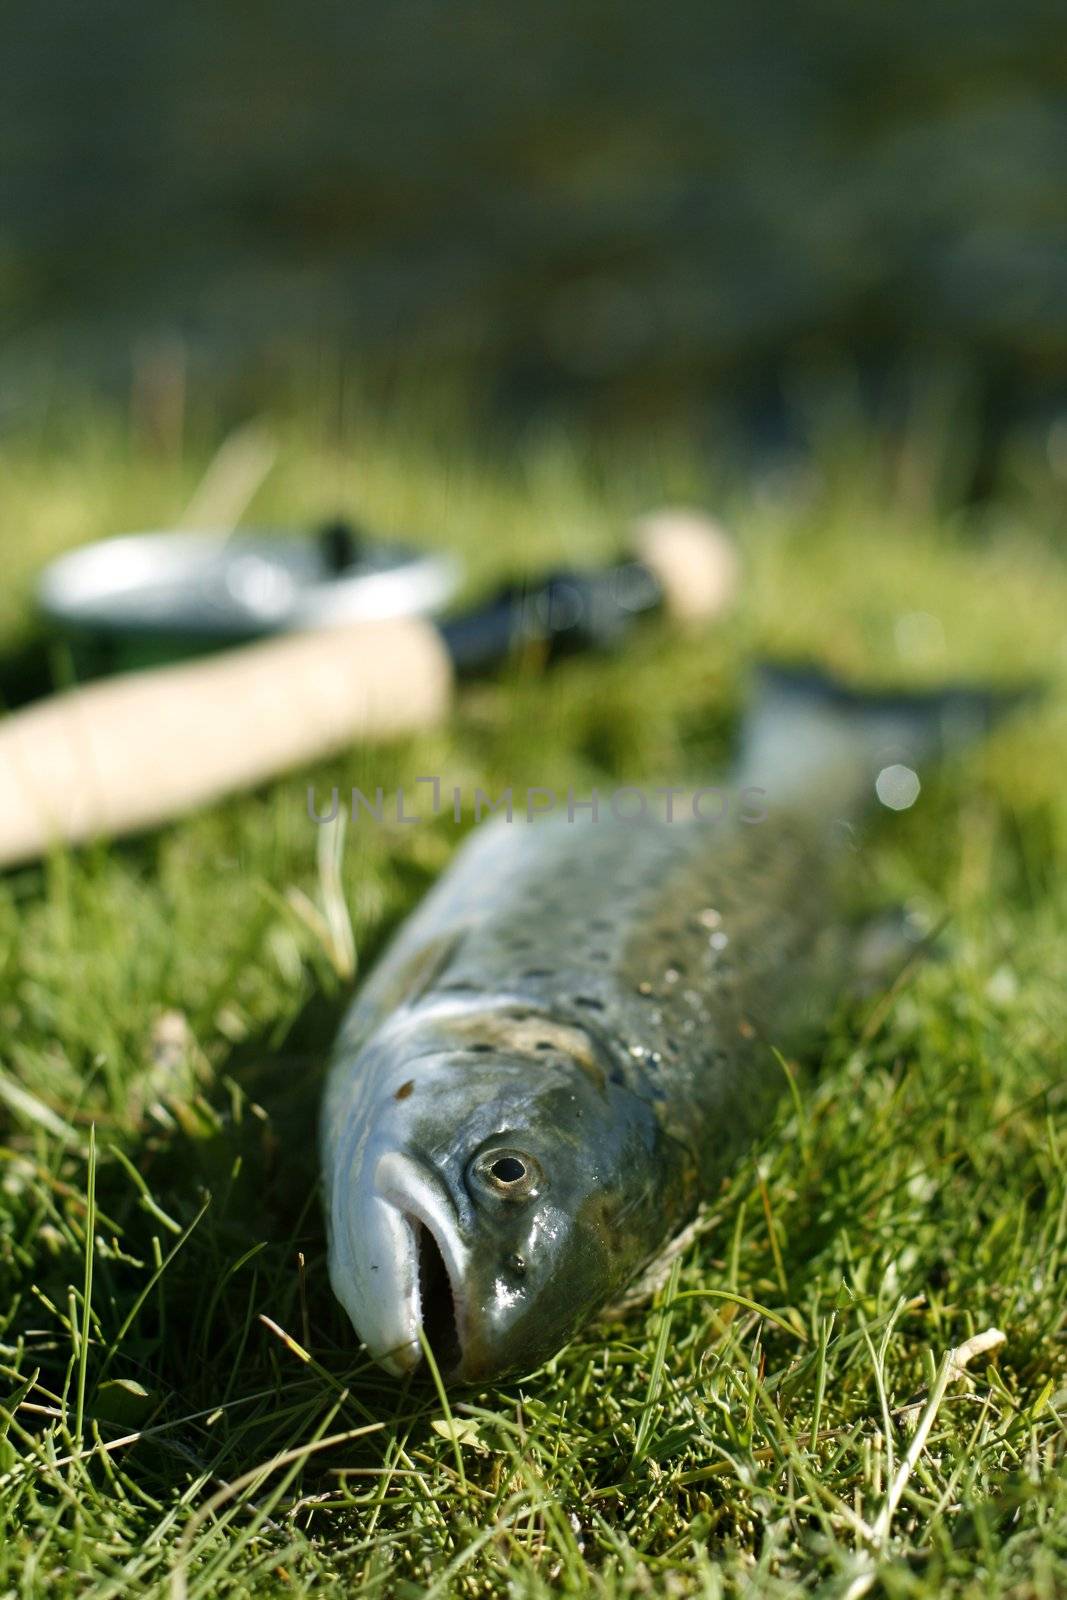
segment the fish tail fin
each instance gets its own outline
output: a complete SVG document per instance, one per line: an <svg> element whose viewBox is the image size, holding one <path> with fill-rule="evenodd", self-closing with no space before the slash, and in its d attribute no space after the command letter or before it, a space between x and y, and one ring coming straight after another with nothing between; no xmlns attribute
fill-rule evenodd
<svg viewBox="0 0 1067 1600"><path fill-rule="evenodd" d="M763 790L772 804L826 800L835 804L857 805L874 794L892 809L905 809L918 794L918 774L946 754L982 738L1010 711L1039 697L1036 684L1007 690L953 684L930 692L895 691L874 693L858 690L819 669L762 664L758 670L755 696L742 728L738 783Z"/></svg>

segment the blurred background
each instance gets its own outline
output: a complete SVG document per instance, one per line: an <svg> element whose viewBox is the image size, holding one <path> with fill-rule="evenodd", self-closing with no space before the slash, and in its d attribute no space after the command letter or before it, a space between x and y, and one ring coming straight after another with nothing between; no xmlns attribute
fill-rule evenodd
<svg viewBox="0 0 1067 1600"><path fill-rule="evenodd" d="M1037 0L969 3L762 0L754 5L571 3L353 3L151 6L50 0L8 16L0 79L0 423L7 426L79 385L133 400L165 436L180 391L215 396L224 415L238 415L307 374L351 363L385 405L398 380L461 382L502 425L573 407L611 425L685 416L758 451L788 442L796 374L840 372L891 415L900 371L949 374L977 445L968 492L980 493L1011 428L1053 428L1067 382L1067 36L1060 7Z"/></svg>

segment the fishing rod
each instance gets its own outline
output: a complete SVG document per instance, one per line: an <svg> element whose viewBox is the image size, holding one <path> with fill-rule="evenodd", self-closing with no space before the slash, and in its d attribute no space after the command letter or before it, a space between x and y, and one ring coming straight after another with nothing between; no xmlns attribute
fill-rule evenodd
<svg viewBox="0 0 1067 1600"><path fill-rule="evenodd" d="M660 511L637 523L628 558L599 569L561 569L534 580L508 585L471 609L443 619L428 614L450 587L419 555L406 550L393 564L335 528L318 553L342 584L345 597L323 599L320 613L308 610L307 594L326 582L320 569L312 582L275 586L271 618L287 632L200 656L85 683L14 712L0 722L0 867L31 860L55 846L148 829L207 803L353 745L385 740L438 726L448 714L457 680L488 672L535 639L547 658L619 645L640 618L657 612L684 622L710 621L727 609L737 584L734 546L715 522L694 512ZM108 590L97 545L63 560L96 562L96 589L81 571L80 607L71 603L72 566L53 572L45 609L88 627ZM213 554L200 586L222 583L226 606L233 602L233 570L244 572L248 600L272 599L267 567L253 565L256 552L231 535ZM192 534L137 536L119 556L128 608L131 571L143 573L148 539L171 541L164 588L185 602ZM414 601L395 574L405 560L421 574L421 597ZM240 636L240 623L220 629L222 637ZM156 593L156 616L166 609ZM292 604L278 609L283 591Z"/></svg>

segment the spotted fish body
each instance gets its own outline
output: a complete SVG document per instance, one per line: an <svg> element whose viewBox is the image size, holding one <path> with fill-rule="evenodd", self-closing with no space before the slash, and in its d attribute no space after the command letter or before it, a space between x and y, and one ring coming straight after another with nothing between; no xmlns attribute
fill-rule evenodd
<svg viewBox="0 0 1067 1600"><path fill-rule="evenodd" d="M852 945L840 908L841 883L856 874L856 850L845 818L860 809L886 747L934 748L943 733L943 700L924 707L841 702L822 684L765 696L737 776L767 794L765 814L733 803L718 821L651 819L637 823L581 812L527 824L498 818L473 833L444 877L407 922L358 997L340 1035L323 1112L323 1137L332 1284L371 1354L394 1373L413 1369L428 1343L446 1377L474 1382L533 1367L555 1352L588 1317L614 1300L676 1237L752 1139L785 1081L781 1060L809 1040L849 973Z"/></svg>

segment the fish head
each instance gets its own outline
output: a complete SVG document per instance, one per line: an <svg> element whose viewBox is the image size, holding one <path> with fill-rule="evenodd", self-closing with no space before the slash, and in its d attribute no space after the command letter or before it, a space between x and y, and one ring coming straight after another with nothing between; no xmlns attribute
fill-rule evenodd
<svg viewBox="0 0 1067 1600"><path fill-rule="evenodd" d="M617 1295L661 1243L676 1173L652 1106L622 1087L592 1061L585 1042L568 1055L566 1033L544 1027L537 1029L552 1043L552 1053L528 1056L506 1040L421 1054L402 1053L387 1071L373 1074L385 1090L356 1116L337 1146L331 1185L331 1279L369 1353L395 1374L421 1367L426 1345L447 1382L484 1382L537 1366L561 1348L578 1326Z"/></svg>

